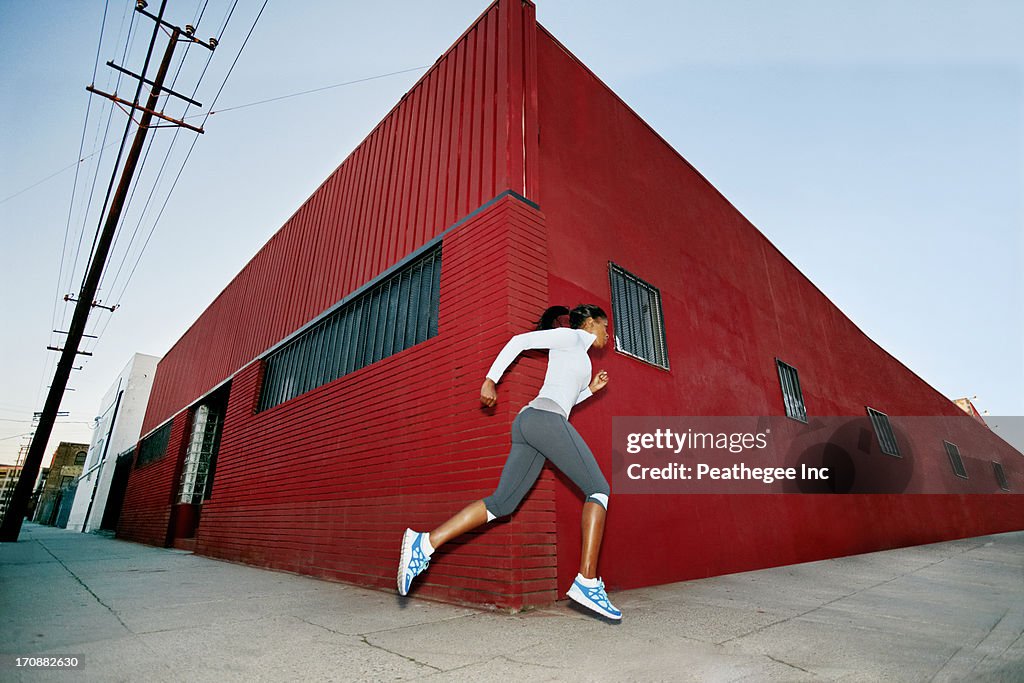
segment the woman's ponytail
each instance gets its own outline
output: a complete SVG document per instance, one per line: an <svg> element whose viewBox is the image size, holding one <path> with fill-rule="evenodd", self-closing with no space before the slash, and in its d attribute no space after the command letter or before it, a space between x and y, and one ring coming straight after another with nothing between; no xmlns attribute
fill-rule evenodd
<svg viewBox="0 0 1024 683"><path fill-rule="evenodd" d="M537 322L537 330L545 330L554 328L556 322L559 317L570 313L570 309L564 306L552 306L545 310L540 318Z"/></svg>
<svg viewBox="0 0 1024 683"><path fill-rule="evenodd" d="M591 304L580 304L571 310L564 306L552 306L545 310L537 324L537 330L553 329L558 318L565 315L569 315L569 327L575 329L580 327L587 318L608 318L607 314L598 306Z"/></svg>

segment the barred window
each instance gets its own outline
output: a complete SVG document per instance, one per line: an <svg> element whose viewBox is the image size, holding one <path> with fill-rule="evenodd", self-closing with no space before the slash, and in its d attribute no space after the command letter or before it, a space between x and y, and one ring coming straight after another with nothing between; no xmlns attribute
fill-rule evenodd
<svg viewBox="0 0 1024 683"><path fill-rule="evenodd" d="M1007 478L1001 463L992 461L995 476L1000 489L1004 491L1010 491Z"/></svg>
<svg viewBox="0 0 1024 683"><path fill-rule="evenodd" d="M875 431L882 452L888 455L897 457L901 457L896 439L888 415L867 406L867 412Z"/></svg>
<svg viewBox="0 0 1024 683"><path fill-rule="evenodd" d="M957 445L947 441L943 441L944 446L951 465L955 475L966 480L968 476Z"/></svg>
<svg viewBox="0 0 1024 683"><path fill-rule="evenodd" d="M138 457L136 463L136 468L142 467L163 457L166 453L171 430L171 422L169 421L152 433L140 442Z"/></svg>
<svg viewBox="0 0 1024 683"><path fill-rule="evenodd" d="M441 243L342 306L332 311L267 356L258 410L266 410L437 335L441 260Z"/></svg>
<svg viewBox="0 0 1024 683"><path fill-rule="evenodd" d="M783 397L787 417L807 423L807 414L796 368L776 358L776 361Z"/></svg>
<svg viewBox="0 0 1024 683"><path fill-rule="evenodd" d="M660 292L657 288L611 262L609 272L615 343L616 350L665 369L669 368L666 344L664 320Z"/></svg>

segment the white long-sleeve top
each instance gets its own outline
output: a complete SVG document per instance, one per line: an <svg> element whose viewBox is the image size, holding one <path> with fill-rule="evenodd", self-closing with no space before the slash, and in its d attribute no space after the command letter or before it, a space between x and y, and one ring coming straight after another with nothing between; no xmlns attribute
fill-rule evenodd
<svg viewBox="0 0 1024 683"><path fill-rule="evenodd" d="M519 334L511 338L498 355L485 376L498 383L505 370L522 351L533 349L549 349L549 357L544 382L536 398L530 405L544 410L551 400L561 409L563 415L567 418L573 406L593 395L589 388L592 377L592 368L588 350L597 337L581 329L556 328Z"/></svg>

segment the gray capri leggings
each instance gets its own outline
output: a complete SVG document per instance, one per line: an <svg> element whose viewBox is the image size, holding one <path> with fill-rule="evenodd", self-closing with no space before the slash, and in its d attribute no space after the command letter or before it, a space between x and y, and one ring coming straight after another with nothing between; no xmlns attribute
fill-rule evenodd
<svg viewBox="0 0 1024 683"><path fill-rule="evenodd" d="M545 458L549 460L582 490L588 502L597 502L606 508L610 488L587 444L561 414L527 407L517 415L511 427L512 447L503 469L497 489L484 500L487 510L496 517L508 515L514 511L539 477Z"/></svg>

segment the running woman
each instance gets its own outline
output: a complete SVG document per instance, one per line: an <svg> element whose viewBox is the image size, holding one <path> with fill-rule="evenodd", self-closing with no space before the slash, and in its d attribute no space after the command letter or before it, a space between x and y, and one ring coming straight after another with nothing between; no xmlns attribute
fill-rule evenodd
<svg viewBox="0 0 1024 683"><path fill-rule="evenodd" d="M607 372L599 371L593 378L588 349L605 347L608 341L608 316L596 305L581 305L571 310L558 305L547 309L538 323L538 330L514 336L505 346L494 361L481 388L480 401L490 408L498 403L496 387L506 369L522 351L530 349L549 349L548 363L544 382L537 396L519 412L511 427L512 446L495 491L488 497L471 503L430 533L406 530L403 536L397 582L399 594L406 595L414 578L427 569L431 555L445 543L485 523L512 513L535 483L547 458L581 489L586 498L582 514L582 551L579 572L567 594L570 598L607 618L619 620L622 613L613 606L596 571L610 489L588 446L567 420L572 407L606 387L609 380ZM553 327L558 317L569 314L569 327Z"/></svg>

